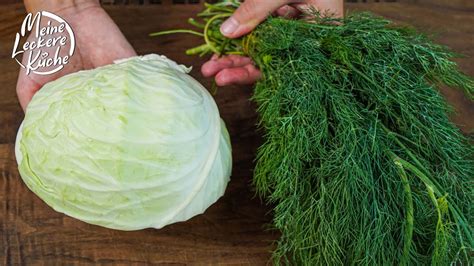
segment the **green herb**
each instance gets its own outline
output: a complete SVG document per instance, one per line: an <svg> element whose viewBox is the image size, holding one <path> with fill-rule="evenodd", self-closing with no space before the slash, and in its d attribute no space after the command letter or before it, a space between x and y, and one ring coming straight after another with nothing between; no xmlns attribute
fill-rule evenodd
<svg viewBox="0 0 474 266"><path fill-rule="evenodd" d="M396 26L389 21L367 13L352 14L343 19L326 18L315 12L302 21L270 18L249 35L239 40L231 40L225 47L223 54L244 54L251 57L263 73L263 78L256 84L253 99L258 104L259 124L264 131L265 142L258 150L254 179L257 192L275 206L273 224L283 234L273 255L276 264L321 265L361 264L365 265L422 264L445 265L454 262L470 262L474 245L473 234L473 204L474 150L468 139L449 121L448 114L451 110L436 88L441 84L462 89L473 99L474 80L460 72L456 64L450 59L456 56L445 47L433 43L426 37L410 28ZM204 31L206 49L202 54L218 51L226 39L219 33L219 25L238 7L236 0L215 5L207 5L205 11L199 14L206 24Z"/></svg>

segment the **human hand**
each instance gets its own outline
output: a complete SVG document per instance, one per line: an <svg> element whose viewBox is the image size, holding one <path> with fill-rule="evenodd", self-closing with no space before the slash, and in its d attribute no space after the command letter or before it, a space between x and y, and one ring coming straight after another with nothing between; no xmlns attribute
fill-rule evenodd
<svg viewBox="0 0 474 266"><path fill-rule="evenodd" d="M33 73L26 75L26 70L21 67L18 79L16 89L20 104L24 111L36 92L41 89L43 85L67 74L86 69L91 69L113 63L114 60L134 56L137 54L125 38L117 26L102 8L97 0L55 0L49 1L39 0L25 0L25 6L28 12L33 13L46 10L55 14L61 17L70 25L74 32L76 44L76 48L74 54L69 58L69 62L59 71L53 74L47 75L40 75ZM66 56L69 47L63 47L60 52L60 56ZM22 64L26 63L27 58L23 55ZM34 38L34 33L31 33L28 39ZM50 49L44 49L45 51L55 53Z"/></svg>
<svg viewBox="0 0 474 266"><path fill-rule="evenodd" d="M222 24L221 29L222 34L229 38L237 38L249 33L272 13L280 16L293 18L299 16L301 12L310 8L314 8L323 13L328 13L332 14L336 17L343 17L343 0L245 0L240 6L233 15ZM205 77L215 76L216 85L223 86L234 84L238 85L253 84L262 76L260 72L249 58L235 55L221 57L214 56L202 66L201 71Z"/></svg>

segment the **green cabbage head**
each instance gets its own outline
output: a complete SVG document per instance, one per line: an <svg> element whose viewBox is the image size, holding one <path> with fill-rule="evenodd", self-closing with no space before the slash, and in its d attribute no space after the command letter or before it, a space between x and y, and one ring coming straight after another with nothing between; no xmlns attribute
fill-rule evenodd
<svg viewBox="0 0 474 266"><path fill-rule="evenodd" d="M25 118L18 133L15 151L21 177L30 189L55 210L89 223L121 230L136 230L149 227L156 228L188 219L203 212L223 195L230 176L232 163L229 136L213 98L201 84L187 74L190 70L160 55L149 55L122 60L97 69L74 73L47 84L35 95L27 108Z"/></svg>

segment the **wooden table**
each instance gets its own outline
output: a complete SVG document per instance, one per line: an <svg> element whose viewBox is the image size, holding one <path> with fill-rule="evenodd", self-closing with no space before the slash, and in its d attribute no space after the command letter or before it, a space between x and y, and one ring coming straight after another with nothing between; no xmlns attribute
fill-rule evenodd
<svg viewBox="0 0 474 266"><path fill-rule="evenodd" d="M216 99L232 138L234 161L232 180L224 197L203 214L188 221L168 226L160 230L151 229L132 232L115 231L84 223L54 211L26 188L18 173L13 151L16 132L23 116L15 95L15 85L19 66L10 57L14 35L19 28L25 14L21 5L12 4L0 6L0 214L0 265L25 264L124 264L171 264L264 265L268 262L273 243L279 233L265 230L265 224L271 220L270 208L264 206L259 199L255 198L250 184L255 151L261 141L255 126L256 118L255 107L249 100L252 91L251 87L232 87L220 89ZM139 54L160 53L185 64L195 66L192 75L209 87L210 81L202 78L198 70L204 59L183 56L184 48L198 43L198 39L191 36L167 36L160 38L148 38L150 32L185 26L186 19L200 9L198 5L176 6L108 6L107 10L136 49ZM474 64L472 60L474 53L474 12L426 6L381 3L350 5L349 9L369 9L393 19L413 24L421 29L439 33L438 40L469 57L458 60L462 68L470 75L474 75ZM459 112L452 118L466 133L474 129L474 107L457 91L443 89L443 93Z"/></svg>

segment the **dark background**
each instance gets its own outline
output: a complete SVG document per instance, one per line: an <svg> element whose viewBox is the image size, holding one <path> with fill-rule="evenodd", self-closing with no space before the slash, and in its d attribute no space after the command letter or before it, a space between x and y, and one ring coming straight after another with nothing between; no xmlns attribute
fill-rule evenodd
<svg viewBox="0 0 474 266"><path fill-rule="evenodd" d="M15 34L19 29L26 13L20 1L0 1L0 265L53 265L57 264L80 265L91 264L136 265L154 264L167 265L265 265L269 259L273 241L278 239L278 233L266 230L265 226L271 219L268 208L255 197L250 184L255 153L260 141L260 136L255 126L256 119L255 106L249 101L252 91L252 87L231 87L221 88L216 97L222 116L226 122L232 139L234 161L232 179L224 197L204 213L188 221L168 226L160 230L149 229L133 232L122 232L87 224L55 212L25 187L19 175L13 152L16 130L24 117L16 98L15 87L19 66L14 60L10 58ZM185 49L197 45L201 40L193 36L180 35L155 38L148 37L149 32L186 27L186 19L201 10L201 4L175 4L170 0L161 0L162 4L150 4L150 0L142 1L121 1L103 0L106 9L139 54L158 53L163 54L181 63L194 66L192 75L209 88L211 81L200 76L199 67L206 59L184 56ZM401 23L408 23L427 33L436 33L437 41L466 56L456 61L467 74L474 76L474 0L400 0L392 1L348 3L347 10L369 10ZM452 119L466 134L474 130L474 106L459 91L442 88L442 93L455 108Z"/></svg>
<svg viewBox="0 0 474 266"><path fill-rule="evenodd" d="M369 3L390 2L394 2L422 4L430 4L447 6L461 8L474 8L474 1L468 0L346 0L346 2L355 3ZM202 0L99 0L104 4L167 4L172 3L177 4L194 4L202 2ZM15 3L21 3L23 0L2 0L0 3L6 4ZM211 0L207 2L215 2L215 0Z"/></svg>

